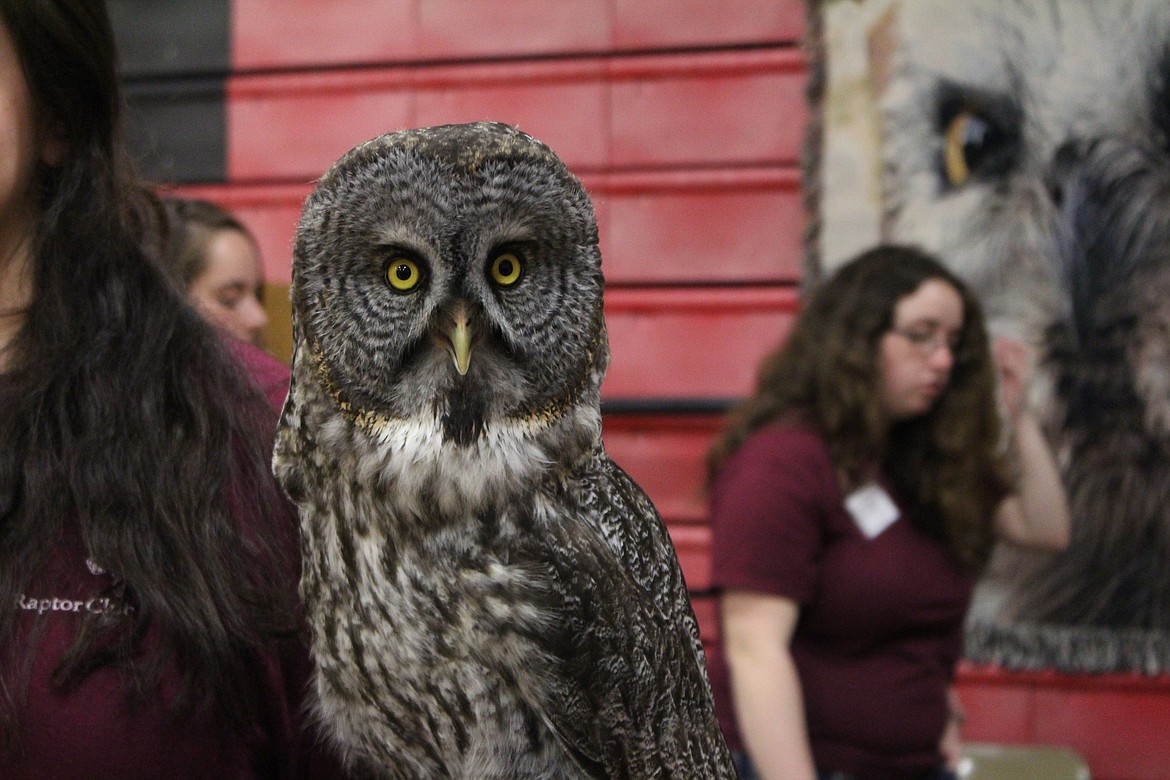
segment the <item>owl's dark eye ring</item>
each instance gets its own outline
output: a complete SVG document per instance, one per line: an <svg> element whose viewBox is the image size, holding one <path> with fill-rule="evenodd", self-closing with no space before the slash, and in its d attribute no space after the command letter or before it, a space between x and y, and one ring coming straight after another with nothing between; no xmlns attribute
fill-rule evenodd
<svg viewBox="0 0 1170 780"><path fill-rule="evenodd" d="M423 280L423 272L418 263L406 257L397 257L390 260L386 266L386 281L394 291L401 293L407 293L416 289Z"/></svg>
<svg viewBox="0 0 1170 780"><path fill-rule="evenodd" d="M986 182L1000 179L1012 170L1018 155L1018 117L1014 106L991 100L992 109L983 108L955 99L947 101L941 112L939 128L942 144L940 164L941 174L947 186L955 190L975 180Z"/></svg>
<svg viewBox="0 0 1170 780"><path fill-rule="evenodd" d="M500 287L509 287L516 284L523 275L523 265L519 256L511 252L503 252L495 257L490 266L489 271L492 281Z"/></svg>

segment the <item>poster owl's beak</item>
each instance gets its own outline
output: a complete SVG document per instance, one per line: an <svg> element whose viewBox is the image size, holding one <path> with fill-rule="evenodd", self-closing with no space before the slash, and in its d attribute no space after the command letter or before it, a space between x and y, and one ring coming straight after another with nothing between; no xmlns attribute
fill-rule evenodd
<svg viewBox="0 0 1170 780"><path fill-rule="evenodd" d="M449 342L449 351L453 358L456 369L461 376L465 376L469 368L471 349L471 333L465 308L461 306L453 315L451 324L446 332Z"/></svg>

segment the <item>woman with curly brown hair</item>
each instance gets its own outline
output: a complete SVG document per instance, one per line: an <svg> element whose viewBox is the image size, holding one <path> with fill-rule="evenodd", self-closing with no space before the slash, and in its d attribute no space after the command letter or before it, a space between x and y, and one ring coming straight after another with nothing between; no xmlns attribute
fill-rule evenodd
<svg viewBox="0 0 1170 780"><path fill-rule="evenodd" d="M947 778L957 757L956 705L951 683L973 585L997 536L1022 545L1060 549L1068 543L1068 512L1056 465L1036 421L1023 405L1024 363L1020 345L1004 341L992 354L979 304L963 283L934 259L909 247L881 246L854 258L815 290L783 346L763 362L756 392L735 409L710 454L715 584L721 589L722 649L710 659L713 685L729 741L741 754L743 776L792 780L898 780ZM997 401L997 360L1011 435L1004 437Z"/></svg>

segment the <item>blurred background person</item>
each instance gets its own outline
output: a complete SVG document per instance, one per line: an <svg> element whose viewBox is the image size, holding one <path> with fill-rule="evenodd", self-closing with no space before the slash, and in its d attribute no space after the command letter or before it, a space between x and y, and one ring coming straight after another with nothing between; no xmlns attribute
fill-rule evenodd
<svg viewBox="0 0 1170 780"><path fill-rule="evenodd" d="M736 408L710 454L714 584L721 589L722 649L710 661L719 714L745 778L792 780L944 780L958 761L961 712L951 684L973 587L997 536L1022 545L1060 550L1069 540L1068 508L1056 466L1037 423L1022 401L1028 375L1022 351L1004 341L993 358L979 304L961 281L932 258L910 248L885 246L863 253L815 289L784 344L762 363L756 392ZM1011 437L1005 454L997 392L996 357Z"/></svg>
<svg viewBox="0 0 1170 780"><path fill-rule="evenodd" d="M166 238L162 255L164 265L199 312L215 325L241 340L263 347L263 330L269 321L263 305L263 266L257 242L245 226L228 211L206 200L168 197L163 199L166 216Z"/></svg>

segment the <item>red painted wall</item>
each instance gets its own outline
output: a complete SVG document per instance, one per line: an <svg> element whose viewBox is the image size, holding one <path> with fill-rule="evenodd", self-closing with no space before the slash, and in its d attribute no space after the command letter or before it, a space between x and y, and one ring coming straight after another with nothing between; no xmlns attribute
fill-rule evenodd
<svg viewBox="0 0 1170 780"><path fill-rule="evenodd" d="M963 732L969 740L1017 745L1040 744L1069 746L1084 758L1095 780L1165 780L1170 777L1170 676L1146 677L1135 675L1060 675L1053 672L1015 672L964 664L959 671L957 689L969 716Z"/></svg>

